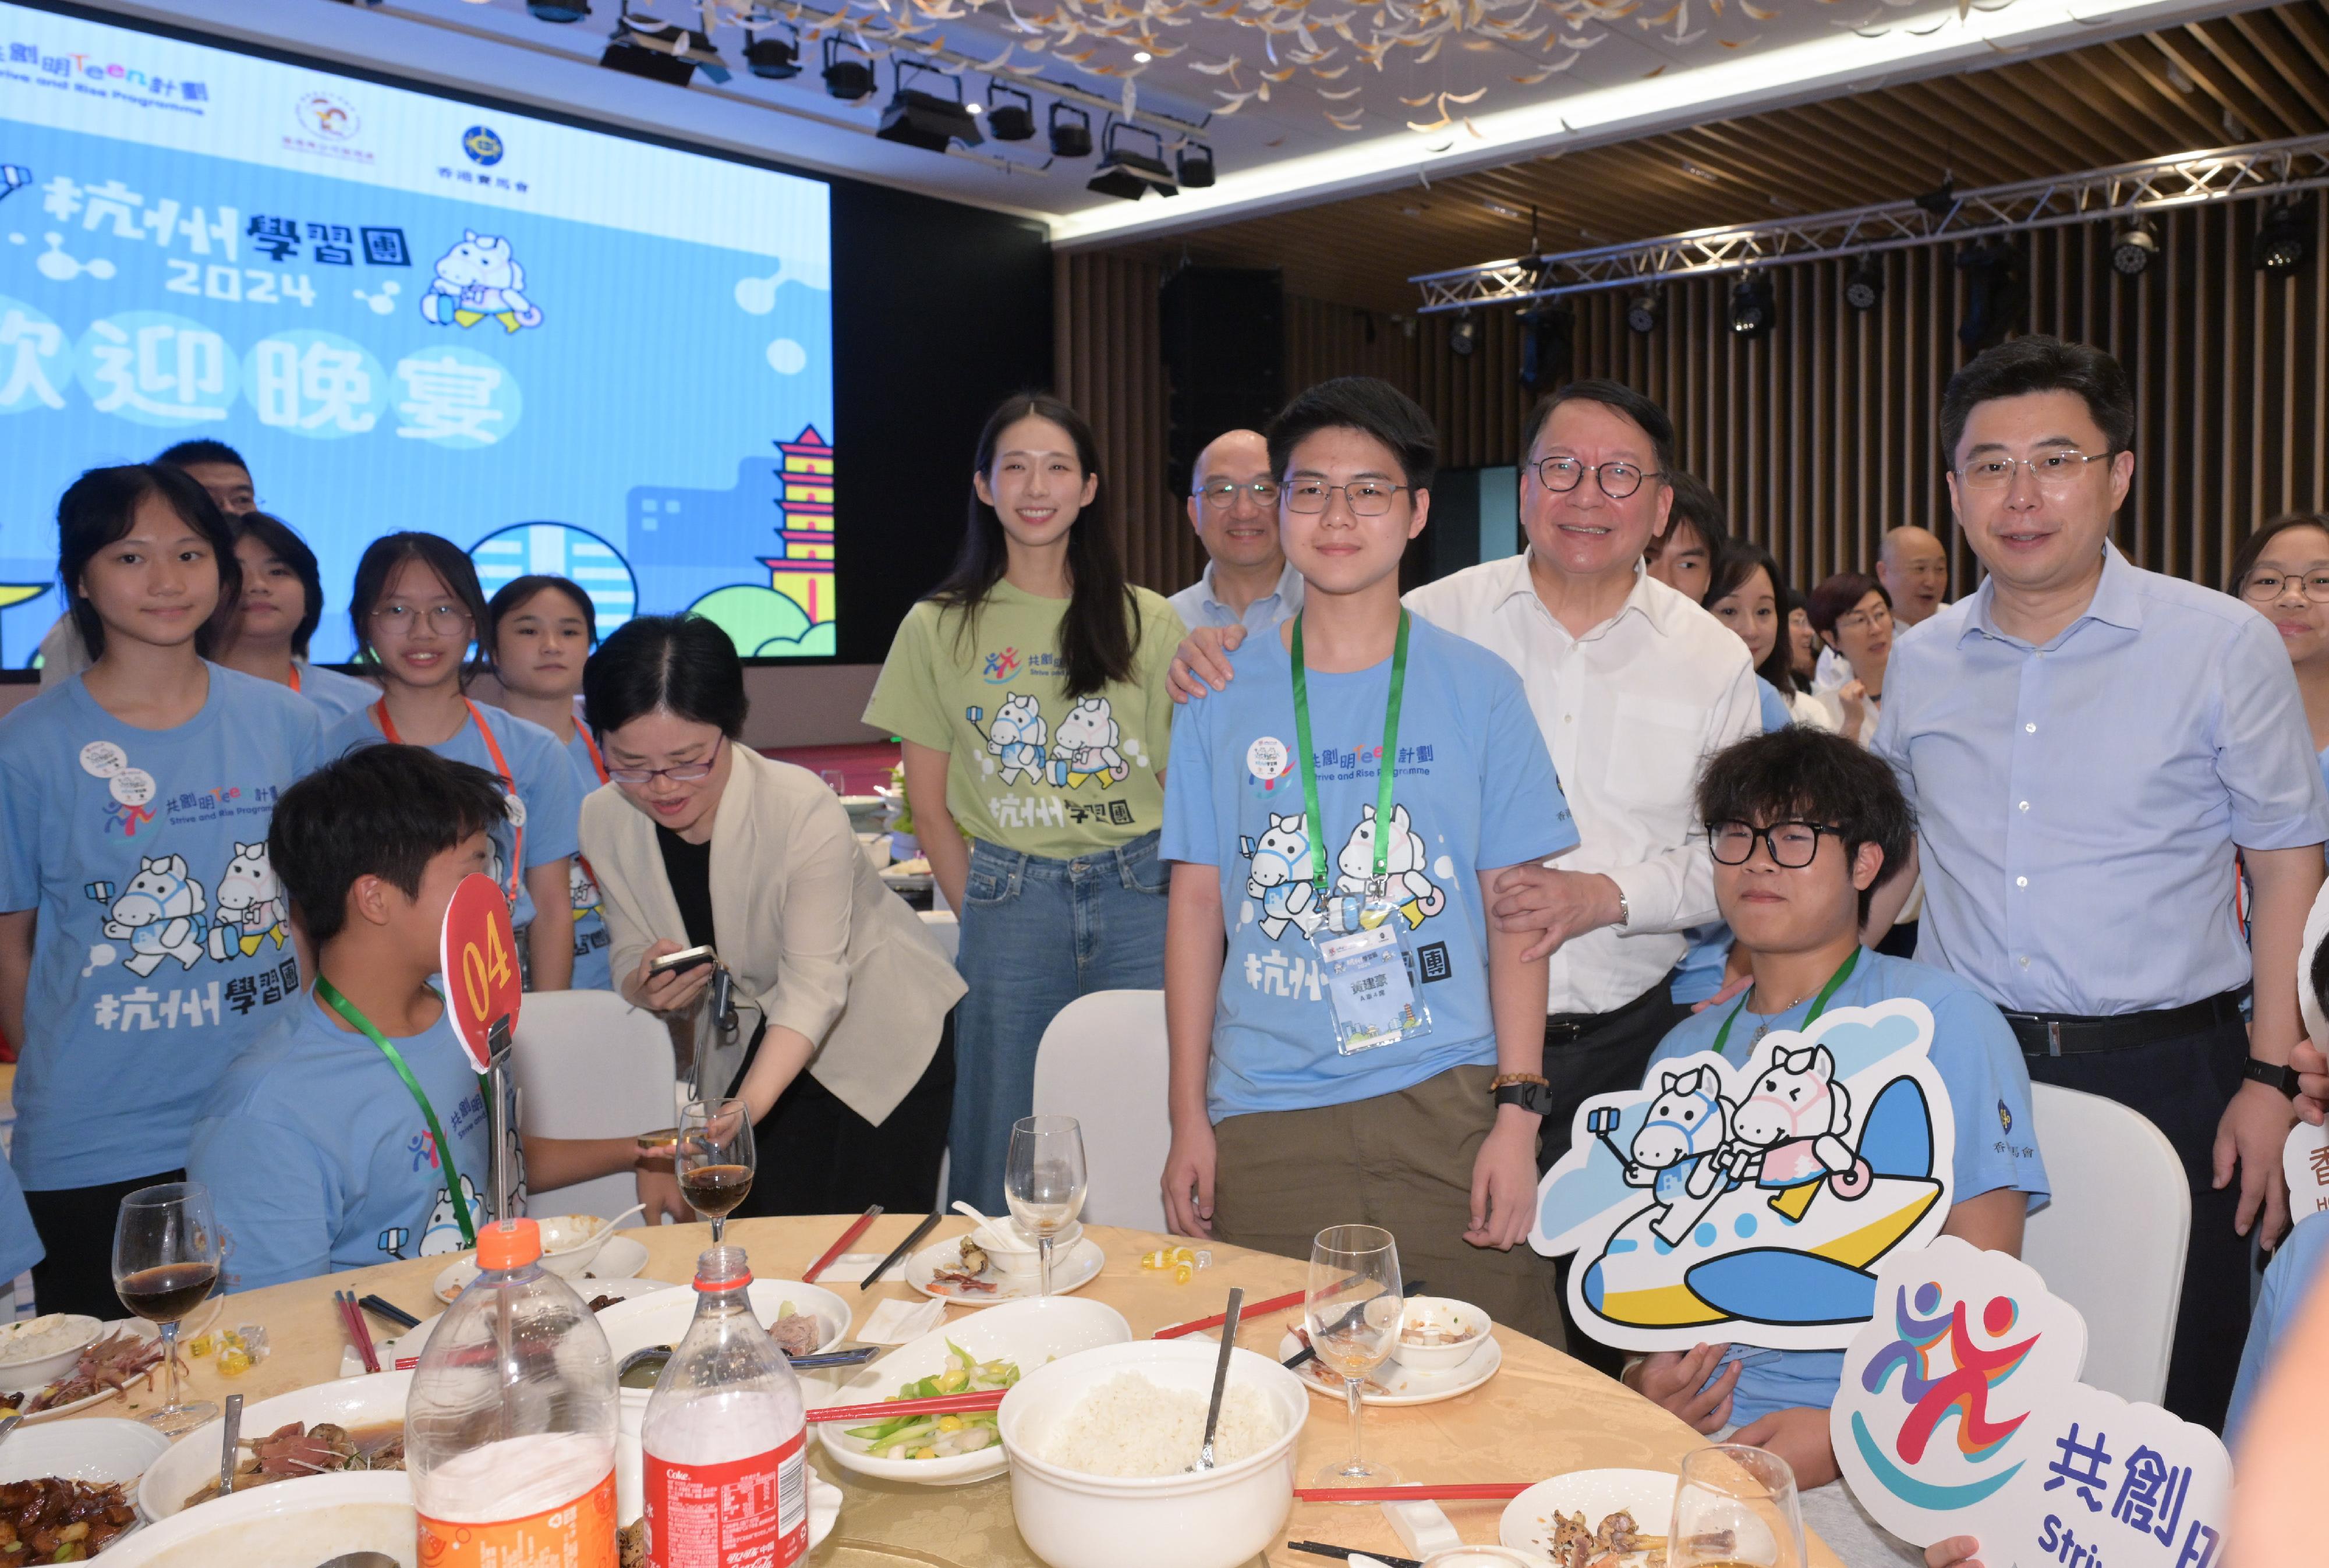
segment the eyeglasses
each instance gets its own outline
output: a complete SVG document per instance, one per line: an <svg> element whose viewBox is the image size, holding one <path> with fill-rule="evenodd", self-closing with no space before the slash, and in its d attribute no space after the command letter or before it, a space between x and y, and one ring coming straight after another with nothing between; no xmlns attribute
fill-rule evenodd
<svg viewBox="0 0 2329 1568"><path fill-rule="evenodd" d="M1710 850L1715 861L1727 865L1745 864L1752 855L1757 840L1761 839L1774 864L1785 869L1799 869L1810 865L1816 855L1818 836L1825 833L1842 838L1842 830L1831 826L1797 820L1783 821L1759 829L1741 820L1708 823Z"/></svg>
<svg viewBox="0 0 2329 1568"><path fill-rule="evenodd" d="M1234 505L1240 493L1249 494L1257 505L1263 507L1274 507L1278 500L1281 487L1274 479L1259 479L1242 484L1223 480L1202 487L1196 493L1207 505L1225 509Z"/></svg>
<svg viewBox="0 0 2329 1568"><path fill-rule="evenodd" d="M409 635L425 621L432 630L448 635L462 631L471 624L472 619L467 609L456 603L439 602L423 608L401 603L380 606L372 612L371 619L376 629L401 637Z"/></svg>
<svg viewBox="0 0 2329 1568"><path fill-rule="evenodd" d="M608 767L607 775L613 782L630 787L645 786L659 777L675 783L689 783L700 781L709 777L713 770L724 735L715 739L712 752L701 762L653 770Z"/></svg>
<svg viewBox="0 0 2329 1568"><path fill-rule="evenodd" d="M2315 602L2329 603L2329 573L2316 572L2299 577L2291 577L2274 572L2260 571L2250 573L2241 586L2241 595L2251 601L2267 602L2281 598L2290 583L2299 584L2305 599Z"/></svg>
<svg viewBox="0 0 2329 1568"><path fill-rule="evenodd" d="M1410 486L1391 485L1378 480L1357 480L1345 485L1328 485L1317 480L1298 479L1285 486L1283 493L1287 509L1298 514L1314 515L1325 513L1334 492L1341 491L1353 515L1360 516L1380 516L1390 513L1395 495Z"/></svg>
<svg viewBox="0 0 2329 1568"><path fill-rule="evenodd" d="M1866 610L1855 610L1839 616L1835 623L1835 629L1839 632L1870 629L1881 625L1889 625L1893 619L1890 609L1880 605Z"/></svg>
<svg viewBox="0 0 2329 1568"><path fill-rule="evenodd" d="M1967 464L1959 473L1965 486L1976 490L1995 490L2010 486L2018 468L2028 469L2041 489L2058 492L2067 490L2081 478L2091 462L2108 459L2117 454L2111 451L2089 454L2069 449L2040 453L2027 459L2004 457L1987 458Z"/></svg>
<svg viewBox="0 0 2329 1568"><path fill-rule="evenodd" d="M1623 500L1636 493L1645 479L1664 477L1623 460L1587 465L1572 458L1550 457L1532 465L1542 483L1550 491L1565 494L1577 488L1587 474L1591 473L1603 494L1612 500Z"/></svg>

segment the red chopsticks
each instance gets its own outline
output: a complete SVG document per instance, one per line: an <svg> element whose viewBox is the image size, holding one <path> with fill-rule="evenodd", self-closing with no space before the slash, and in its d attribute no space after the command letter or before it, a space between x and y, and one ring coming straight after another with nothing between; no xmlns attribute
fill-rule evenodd
<svg viewBox="0 0 2329 1568"><path fill-rule="evenodd" d="M380 1373L382 1367L374 1342L354 1292L346 1290L335 1290L334 1299L346 1331L367 1373Z"/></svg>
<svg viewBox="0 0 2329 1568"><path fill-rule="evenodd" d="M803 1282L815 1282L822 1272L856 1241L884 1211L882 1205L876 1204L870 1207L842 1235L802 1276Z"/></svg>
<svg viewBox="0 0 2329 1568"><path fill-rule="evenodd" d="M808 1411L807 1419L814 1423L848 1421L884 1421L900 1415L980 1413L997 1410L1006 1391L995 1390L955 1395L910 1400L895 1400L878 1403L836 1406Z"/></svg>
<svg viewBox="0 0 2329 1568"><path fill-rule="evenodd" d="M1155 1332L1151 1338L1160 1340L1178 1337L1222 1326L1225 1321L1225 1314L1214 1315L1167 1327ZM1261 1314L1303 1305L1307 1291L1298 1290L1246 1306L1241 1312L1241 1320Z"/></svg>
<svg viewBox="0 0 2329 1568"><path fill-rule="evenodd" d="M1509 1500L1527 1491L1533 1483L1414 1484L1401 1486L1296 1488L1296 1498L1306 1501L1343 1502L1392 1502L1423 1500Z"/></svg>

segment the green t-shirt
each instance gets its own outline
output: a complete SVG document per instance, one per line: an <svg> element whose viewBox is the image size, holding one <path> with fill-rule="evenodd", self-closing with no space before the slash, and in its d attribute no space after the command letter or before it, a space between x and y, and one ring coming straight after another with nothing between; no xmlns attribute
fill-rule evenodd
<svg viewBox="0 0 2329 1568"><path fill-rule="evenodd" d="M900 626L863 721L925 747L948 751L948 807L964 836L1041 857L1064 859L1116 847L1161 827L1164 791L1157 776L1166 764L1174 711L1166 675L1185 628L1164 598L1144 589L1132 589L1141 616L1134 678L1074 702L1065 695L1059 658L1059 628L1069 601L1032 596L1005 581L992 588L968 635L962 635L964 613L926 600L916 604Z"/></svg>

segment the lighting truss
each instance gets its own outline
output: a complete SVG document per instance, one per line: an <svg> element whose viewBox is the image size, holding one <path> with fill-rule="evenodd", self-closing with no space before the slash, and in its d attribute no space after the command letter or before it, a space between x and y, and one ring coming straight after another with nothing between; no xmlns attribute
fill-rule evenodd
<svg viewBox="0 0 2329 1568"><path fill-rule="evenodd" d="M1907 200L1806 217L1722 227L1579 251L1517 258L1410 278L1421 291L1423 314L1634 286L1649 280L1730 273L1771 265L1843 258L2010 231L2047 228L2242 198L2265 197L2329 186L2329 136L2315 136L2177 155L2080 173L1955 194L1954 203L1937 213Z"/></svg>

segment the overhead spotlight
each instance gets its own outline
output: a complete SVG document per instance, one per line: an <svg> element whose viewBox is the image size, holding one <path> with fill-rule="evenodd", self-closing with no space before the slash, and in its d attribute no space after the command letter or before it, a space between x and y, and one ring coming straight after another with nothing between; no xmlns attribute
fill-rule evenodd
<svg viewBox="0 0 2329 1568"><path fill-rule="evenodd" d="M1468 310L1463 312L1449 332L1447 343L1451 351L1459 356L1469 357L1477 346L1477 323L1472 312Z"/></svg>
<svg viewBox="0 0 2329 1568"><path fill-rule="evenodd" d="M1750 274L1741 278L1732 289L1730 301L1730 323L1735 338L1757 338L1768 335L1776 322L1776 304L1774 289L1768 274Z"/></svg>
<svg viewBox="0 0 2329 1568"><path fill-rule="evenodd" d="M1863 312L1874 309L1881 304L1886 281L1884 266L1881 258L1874 253L1863 253L1847 271L1843 291L1846 303L1853 309Z"/></svg>
<svg viewBox="0 0 2329 1568"><path fill-rule="evenodd" d="M1164 162L1162 135L1144 128L1112 119L1104 130L1098 172L1086 187L1095 193L1136 201L1153 190L1161 196L1176 196L1179 193L1171 168ZM1118 137L1126 133L1150 137L1154 145L1154 154L1126 151L1117 145Z"/></svg>
<svg viewBox="0 0 2329 1568"><path fill-rule="evenodd" d="M1941 184L1936 188L1914 198L1914 204L1935 218L1946 218L1955 210L1957 203L1953 179L1946 175Z"/></svg>
<svg viewBox="0 0 2329 1568"><path fill-rule="evenodd" d="M754 38L746 43L742 54L753 76L768 80L789 80L800 74L799 50L797 33L790 39L770 35Z"/></svg>
<svg viewBox="0 0 2329 1568"><path fill-rule="evenodd" d="M688 34L678 27L634 27L627 15L618 24L599 61L602 67L679 87L688 85L697 63L687 55Z"/></svg>
<svg viewBox="0 0 2329 1568"><path fill-rule="evenodd" d="M589 0L527 0L527 9L535 19L550 23L569 24L587 19L589 14Z"/></svg>
<svg viewBox="0 0 2329 1568"><path fill-rule="evenodd" d="M828 95L842 101L857 102L872 95L877 87L872 61L863 58L851 58L839 53L841 48L854 47L837 36L825 40L822 76Z"/></svg>
<svg viewBox="0 0 2329 1568"><path fill-rule="evenodd" d="M2115 232L2109 255L2111 267L2121 276L2132 279L2140 276L2146 270L2160 251L2155 228L2141 216L2130 216Z"/></svg>
<svg viewBox="0 0 2329 1568"><path fill-rule="evenodd" d="M1088 112L1065 103L1053 103L1049 113L1049 137L1051 154L1058 158L1077 159L1089 156L1094 149Z"/></svg>
<svg viewBox="0 0 2329 1568"><path fill-rule="evenodd" d="M997 141L1018 142L1032 139L1036 132L1032 97L1023 91L997 82L990 82L987 129Z"/></svg>
<svg viewBox="0 0 2329 1568"><path fill-rule="evenodd" d="M1655 289L1646 289L1628 298L1626 310L1627 326L1636 334L1646 335L1657 328L1663 314L1663 298Z"/></svg>
<svg viewBox="0 0 2329 1568"><path fill-rule="evenodd" d="M1176 160L1180 186L1185 189L1199 189L1212 187L1215 183L1215 158L1212 149L1204 144L1189 141L1183 148Z"/></svg>
<svg viewBox="0 0 2329 1568"><path fill-rule="evenodd" d="M2315 221L2311 203L2305 201L2277 203L2268 207L2256 238L2254 254L2256 269L2274 277L2290 276L2304 266L2312 254Z"/></svg>
<svg viewBox="0 0 2329 1568"><path fill-rule="evenodd" d="M964 101L961 80L924 63L900 59L893 61L897 90L883 111L876 137L941 154L956 140L971 146L984 141L977 119ZM909 71L933 77L952 86L952 99L905 86Z"/></svg>
<svg viewBox="0 0 2329 1568"><path fill-rule="evenodd" d="M1575 311L1565 300L1539 300L1521 315L1522 353L1518 379L1532 392L1543 392L1569 379L1572 365L1575 321Z"/></svg>

